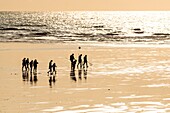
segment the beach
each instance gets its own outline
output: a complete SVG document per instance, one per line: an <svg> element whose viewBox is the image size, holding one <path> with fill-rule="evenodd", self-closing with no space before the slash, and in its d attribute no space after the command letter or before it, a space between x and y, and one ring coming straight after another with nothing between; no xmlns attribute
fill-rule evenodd
<svg viewBox="0 0 170 113"><path fill-rule="evenodd" d="M98 113L109 112L123 113L132 112L130 113L139 112L157 112L161 113L170 112L170 93L169 89L170 85L170 51L169 47L159 46L132 46L124 45L110 46L106 42L104 45L85 42L81 43L72 42L68 43L1 43L0 46L0 89L0 113L46 113L50 112L65 113L71 112L75 113L94 112ZM88 69L76 69L74 78L70 76L71 71L69 57L74 52L76 60L80 54L87 55L90 64ZM29 73L26 79L23 76L21 67L23 58L28 58L31 60L37 59L39 63L38 65L37 80L29 80L36 75ZM49 76L47 76L48 64L51 59L57 64L56 82L49 83Z"/></svg>

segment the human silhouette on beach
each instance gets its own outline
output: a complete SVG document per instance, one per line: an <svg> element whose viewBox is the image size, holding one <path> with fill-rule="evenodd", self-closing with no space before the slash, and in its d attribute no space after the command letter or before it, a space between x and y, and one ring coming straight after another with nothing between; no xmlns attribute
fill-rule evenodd
<svg viewBox="0 0 170 113"><path fill-rule="evenodd" d="M33 66L33 60L31 60L30 65L30 72L32 72Z"/></svg>
<svg viewBox="0 0 170 113"><path fill-rule="evenodd" d="M29 70L29 58L27 58L26 61L26 70Z"/></svg>
<svg viewBox="0 0 170 113"><path fill-rule="evenodd" d="M34 72L37 72L37 65L38 63L36 59L35 59L33 63L34 67Z"/></svg>
<svg viewBox="0 0 170 113"><path fill-rule="evenodd" d="M70 56L71 66L71 70L73 67L73 63L75 59L74 56L74 54L71 54Z"/></svg>
<svg viewBox="0 0 170 113"><path fill-rule="evenodd" d="M26 58L23 58L22 63L22 72L24 69L24 67L26 71Z"/></svg>
<svg viewBox="0 0 170 113"><path fill-rule="evenodd" d="M49 65L49 71L46 73L52 72L52 66L53 68L52 64L53 60L50 60Z"/></svg>
<svg viewBox="0 0 170 113"><path fill-rule="evenodd" d="M87 54L86 56L85 54L84 59L83 68L85 68L85 64L87 69L88 67Z"/></svg>
<svg viewBox="0 0 170 113"><path fill-rule="evenodd" d="M55 73L56 75L56 68L57 66L55 62L52 66L54 74Z"/></svg>
<svg viewBox="0 0 170 113"><path fill-rule="evenodd" d="M82 68L82 54L80 54L78 58L78 60L77 69L78 67ZM80 65L80 66L79 67L79 65Z"/></svg>

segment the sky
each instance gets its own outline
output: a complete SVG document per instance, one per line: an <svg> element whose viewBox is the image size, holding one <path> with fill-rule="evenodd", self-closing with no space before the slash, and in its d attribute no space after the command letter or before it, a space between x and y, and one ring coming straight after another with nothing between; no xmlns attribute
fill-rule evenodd
<svg viewBox="0 0 170 113"><path fill-rule="evenodd" d="M148 10L148 11L161 10L159 11L166 10L170 10L170 0L0 0L0 11L123 11L130 11L139 11L139 10L143 11Z"/></svg>

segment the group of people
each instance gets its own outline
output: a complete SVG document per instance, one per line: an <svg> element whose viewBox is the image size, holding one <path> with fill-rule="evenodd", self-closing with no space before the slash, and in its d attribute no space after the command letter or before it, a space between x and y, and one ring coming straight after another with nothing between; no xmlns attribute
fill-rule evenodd
<svg viewBox="0 0 170 113"><path fill-rule="evenodd" d="M70 56L71 66L71 70L75 70L76 64L77 62L77 68L81 69L82 67L87 69L88 67L87 55L84 56L82 61L82 55L81 53L78 57L78 64L77 61L74 56L74 54L71 54ZM23 58L22 63L22 70L23 72L25 68L26 71L30 70L30 72L35 71L33 72L37 72L37 67L38 63L36 59L35 60L31 60L29 63L29 58ZM56 75L56 67L57 67L56 63L53 63L53 60L50 60L49 65L49 71L46 73L51 73L55 72Z"/></svg>
<svg viewBox="0 0 170 113"><path fill-rule="evenodd" d="M29 63L29 58L23 58L22 63L22 70L23 72L25 68L26 71L30 70L30 72L34 71L35 73L37 70L38 61L35 59L36 60L31 60Z"/></svg>
<svg viewBox="0 0 170 113"><path fill-rule="evenodd" d="M78 60L76 60L74 56L74 54L72 54L70 55L71 67L70 76L72 80L76 81L75 73L76 63L77 65L79 78L81 81L82 71L82 66L84 70L84 78L86 79L88 64L89 62L87 60L87 55L84 55L83 60L82 59L82 55L81 53L78 57ZM31 83L33 79L35 83L38 79L37 78L37 69L38 61L36 59L34 60L29 61L29 58L23 58L22 63L22 69L23 73L22 74L24 82L26 80L28 80L29 74L28 72L30 71L30 81ZM47 72L49 77L49 83L51 88L52 86L52 81L54 84L56 80L55 76L57 72L56 69L57 66L56 63L53 63L53 60L50 60L48 69L50 70ZM32 72L34 72L34 76L32 79ZM78 64L77 62L78 61Z"/></svg>
<svg viewBox="0 0 170 113"><path fill-rule="evenodd" d="M55 72L56 75L56 67L57 67L56 63L53 63L53 60L50 60L49 65L49 71L46 73L50 73Z"/></svg>
<svg viewBox="0 0 170 113"><path fill-rule="evenodd" d="M81 53L78 57L78 61L77 68L83 68L81 67L85 68L85 65L87 69L88 67L87 55L84 56L83 61L82 59L82 55ZM74 56L74 54L71 54L70 56L71 66L71 70L75 70L76 65L77 61Z"/></svg>

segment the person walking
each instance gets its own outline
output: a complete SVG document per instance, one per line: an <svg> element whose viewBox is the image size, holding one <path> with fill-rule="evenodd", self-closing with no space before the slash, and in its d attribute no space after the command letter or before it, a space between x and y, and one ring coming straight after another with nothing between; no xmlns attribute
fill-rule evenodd
<svg viewBox="0 0 170 113"><path fill-rule="evenodd" d="M29 58L27 58L26 61L26 70L29 70Z"/></svg>
<svg viewBox="0 0 170 113"><path fill-rule="evenodd" d="M33 64L34 66L34 72L37 72L37 65L38 63L36 59L35 59Z"/></svg>
<svg viewBox="0 0 170 113"><path fill-rule="evenodd" d="M75 59L74 56L74 54L73 54L71 55L70 55L71 67L72 70L73 68L73 63Z"/></svg>
<svg viewBox="0 0 170 113"><path fill-rule="evenodd" d="M22 71L23 71L25 67L26 70L26 58L23 58L22 63Z"/></svg>
<svg viewBox="0 0 170 113"><path fill-rule="evenodd" d="M80 68L82 68L82 54L80 54L78 58L78 62L77 67L78 68L80 64Z"/></svg>
<svg viewBox="0 0 170 113"><path fill-rule="evenodd" d="M84 59L83 68L85 68L85 64L87 69L88 67L87 54L86 56L85 54Z"/></svg>
<svg viewBox="0 0 170 113"><path fill-rule="evenodd" d="M54 71L56 75L56 68L57 66L55 62L52 66L53 70L53 73Z"/></svg>
<svg viewBox="0 0 170 113"><path fill-rule="evenodd" d="M32 72L33 66L33 60L31 60L30 65L30 72Z"/></svg>
<svg viewBox="0 0 170 113"><path fill-rule="evenodd" d="M53 60L50 60L49 65L49 71L46 73L52 72L52 66L53 68L52 64Z"/></svg>

